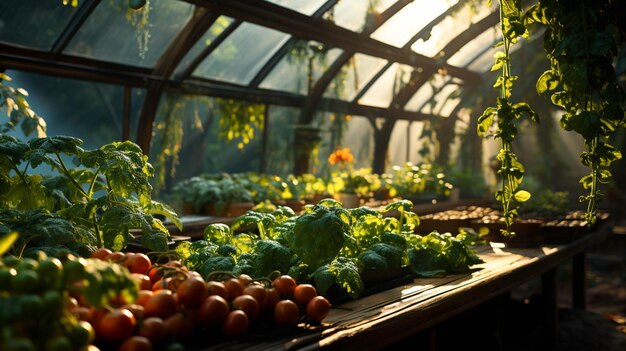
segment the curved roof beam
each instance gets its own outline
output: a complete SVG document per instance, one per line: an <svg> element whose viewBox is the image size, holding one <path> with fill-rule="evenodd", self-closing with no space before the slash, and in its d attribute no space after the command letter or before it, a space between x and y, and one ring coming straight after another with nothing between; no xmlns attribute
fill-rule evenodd
<svg viewBox="0 0 626 351"><path fill-rule="evenodd" d="M261 83L267 76L276 66L281 60L288 52L291 47L298 39L293 36L283 44L265 64L251 81L249 85L252 87L258 87ZM327 0L322 6L311 15L311 18L320 18L340 0Z"/></svg>
<svg viewBox="0 0 626 351"><path fill-rule="evenodd" d="M54 43L51 50L51 58L56 58L66 47L89 16L95 9L100 4L101 0L92 0L94 1L87 2L81 5L75 14Z"/></svg>
<svg viewBox="0 0 626 351"><path fill-rule="evenodd" d="M331 65L322 76L318 79L309 93L307 101L301 119L301 123L305 124L309 124L312 120L315 111L322 97L324 92L328 86L336 76L341 69L356 52L352 50L344 50L341 54ZM361 33L368 36L385 23L403 8L414 0L399 0L379 15L380 21L373 25L365 28Z"/></svg>
<svg viewBox="0 0 626 351"><path fill-rule="evenodd" d="M165 84L173 72L184 56L214 22L220 15L214 12L209 9L201 7L196 7L193 16L171 41L169 45L159 58L156 63L153 69L153 75L161 77L161 80L155 82L149 83L141 114L139 118L136 141L146 155L149 151L153 124Z"/></svg>
<svg viewBox="0 0 626 351"><path fill-rule="evenodd" d="M480 76L474 72L462 68L439 62L431 58L410 51L404 50L343 28L323 19L311 19L310 17L290 9L284 8L269 2L261 1L254 2L227 0L183 0L197 5L209 7L224 15L287 33L303 39L319 41L329 45L347 50L351 50L397 62L412 65L416 65L434 69L443 68L447 70L450 75L466 80L480 80Z"/></svg>
<svg viewBox="0 0 626 351"><path fill-rule="evenodd" d="M452 40L435 56L441 60L446 61L455 53L481 33L497 24L499 20L499 12L495 11L479 21L473 24L463 33ZM422 72L414 72L408 84L402 89L398 93L389 106L398 108L404 107L415 93L437 70L431 68L426 69Z"/></svg>

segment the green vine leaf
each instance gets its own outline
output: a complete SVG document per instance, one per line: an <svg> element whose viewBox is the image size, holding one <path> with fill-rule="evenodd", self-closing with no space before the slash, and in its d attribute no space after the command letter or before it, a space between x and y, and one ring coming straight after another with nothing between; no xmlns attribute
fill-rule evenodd
<svg viewBox="0 0 626 351"><path fill-rule="evenodd" d="M531 194L528 191L522 190L518 191L514 194L515 201L522 203L527 201L531 198Z"/></svg>
<svg viewBox="0 0 626 351"><path fill-rule="evenodd" d="M536 85L536 90L539 95L543 94L549 91L555 90L559 84L559 79L557 74L552 70L546 70L538 79Z"/></svg>

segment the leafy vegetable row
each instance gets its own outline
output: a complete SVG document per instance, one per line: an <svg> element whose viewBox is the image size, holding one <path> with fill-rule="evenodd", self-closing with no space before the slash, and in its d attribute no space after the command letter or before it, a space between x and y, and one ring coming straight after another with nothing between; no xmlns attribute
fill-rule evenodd
<svg viewBox="0 0 626 351"><path fill-rule="evenodd" d="M364 286L360 274L366 269L393 269L408 265L414 274L420 276L432 276L465 272L473 265L482 262L467 245L474 239L465 233L455 236L433 232L424 236L413 233L420 220L412 210L412 203L406 199L391 203L379 211L365 207L346 209L337 201L327 198L315 205L308 205L302 215L295 215L291 208L279 206L273 213L262 213L251 211L235 219L230 227L224 224L211 224L205 228L204 239L194 242L182 242L175 249L185 265L206 277L214 271L226 271L258 277L266 276L276 270L289 274L300 282L311 282L321 294L327 295L334 288L355 298L363 292ZM383 215L392 212L397 213L397 217Z"/></svg>

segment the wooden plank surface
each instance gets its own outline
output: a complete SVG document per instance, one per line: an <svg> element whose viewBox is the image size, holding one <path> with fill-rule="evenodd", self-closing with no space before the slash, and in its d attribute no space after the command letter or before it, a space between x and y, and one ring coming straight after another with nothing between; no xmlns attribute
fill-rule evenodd
<svg viewBox="0 0 626 351"><path fill-rule="evenodd" d="M226 342L201 348L205 350L308 350L326 349L349 350L366 350L379 349L424 330L500 295L531 279L544 273L605 239L608 232L608 223L570 244L558 246L519 249L494 247L485 245L476 248L478 254L485 262L475 266L470 273L453 275L440 278L416 278L413 282L358 299L339 304L333 307L321 326L303 326L298 330L275 337L253 335L246 339Z"/></svg>

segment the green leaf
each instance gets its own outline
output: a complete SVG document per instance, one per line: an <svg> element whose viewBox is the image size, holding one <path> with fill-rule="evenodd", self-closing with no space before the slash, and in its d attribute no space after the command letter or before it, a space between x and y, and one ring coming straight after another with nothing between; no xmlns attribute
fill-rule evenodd
<svg viewBox="0 0 626 351"><path fill-rule="evenodd" d="M478 119L477 132L479 136L483 137L487 135L489 130L493 124L494 119L497 113L497 109L493 107L488 107Z"/></svg>
<svg viewBox="0 0 626 351"><path fill-rule="evenodd" d="M11 232L7 234L6 234L1 237L0 238L0 256L4 255L11 247L15 241L16 241L19 236L20 235L16 232Z"/></svg>
<svg viewBox="0 0 626 351"><path fill-rule="evenodd" d="M168 250L168 242L167 237L164 233L160 232L156 232L154 233L144 234L141 238L142 245L152 251L160 252L164 252Z"/></svg>
<svg viewBox="0 0 626 351"><path fill-rule="evenodd" d="M515 201L520 202L520 203L528 201L531 198L531 194L527 191L524 190L520 190L516 192L514 196Z"/></svg>
<svg viewBox="0 0 626 351"><path fill-rule="evenodd" d="M536 83L536 90L538 94L542 94L548 91L554 90L558 87L559 83L559 78L557 74L552 70L547 70L539 77Z"/></svg>
<svg viewBox="0 0 626 351"><path fill-rule="evenodd" d="M329 264L329 270L333 275L335 280L340 287L354 298L358 298L361 294L364 288L364 287L358 268L354 261L348 258L340 257Z"/></svg>
<svg viewBox="0 0 626 351"><path fill-rule="evenodd" d="M281 272L287 272L291 265L291 261L293 254L289 248L275 241L269 240L261 240L256 243L255 251L256 257L254 262L257 273L261 276L268 276L273 271L277 270Z"/></svg>
<svg viewBox="0 0 626 351"><path fill-rule="evenodd" d="M182 222L178 216L170 206L166 204L159 202L155 201L151 201L151 204L146 212L150 214L155 214L162 215L171 220L173 224L177 227L179 231L183 230Z"/></svg>
<svg viewBox="0 0 626 351"><path fill-rule="evenodd" d="M228 243L232 243L232 234L230 229L227 224L219 223L213 223L204 228L204 238L205 240L213 242L217 244Z"/></svg>
<svg viewBox="0 0 626 351"><path fill-rule="evenodd" d="M413 203L409 200L403 199L401 200L397 200L390 203L386 205L384 209L380 212L385 213L394 210L398 210L401 208L405 211L411 211L413 207Z"/></svg>

